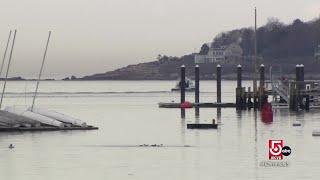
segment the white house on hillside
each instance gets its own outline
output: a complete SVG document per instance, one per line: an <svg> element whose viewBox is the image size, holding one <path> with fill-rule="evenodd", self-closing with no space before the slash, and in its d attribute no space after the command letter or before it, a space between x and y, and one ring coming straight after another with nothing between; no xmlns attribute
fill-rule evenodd
<svg viewBox="0 0 320 180"><path fill-rule="evenodd" d="M227 46L223 46L216 48L210 48L207 54L208 55L204 55L196 54L195 57L195 63L197 64L204 63L208 63L223 62L227 60L228 59L233 59L242 57L242 53L243 53L242 49L239 44L234 43Z"/></svg>

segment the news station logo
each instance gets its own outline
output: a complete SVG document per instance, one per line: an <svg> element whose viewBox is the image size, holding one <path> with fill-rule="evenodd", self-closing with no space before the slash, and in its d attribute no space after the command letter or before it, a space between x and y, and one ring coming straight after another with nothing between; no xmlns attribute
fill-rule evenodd
<svg viewBox="0 0 320 180"><path fill-rule="evenodd" d="M291 148L288 146L284 146L284 141L282 140L269 140L269 160L283 160L283 156L289 156L291 153Z"/></svg>

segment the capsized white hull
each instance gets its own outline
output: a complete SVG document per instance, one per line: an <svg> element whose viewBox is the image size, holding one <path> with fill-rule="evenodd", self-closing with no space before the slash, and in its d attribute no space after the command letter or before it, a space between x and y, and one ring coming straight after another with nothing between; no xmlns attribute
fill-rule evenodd
<svg viewBox="0 0 320 180"><path fill-rule="evenodd" d="M26 108L24 107L10 106L5 108L5 111L22 116L28 118L35 120L43 124L49 125L57 127L64 127L64 123L61 122L55 119L35 113L30 111Z"/></svg>
<svg viewBox="0 0 320 180"><path fill-rule="evenodd" d="M87 124L79 119L74 118L64 114L54 111L42 108L37 107L33 107L33 108L32 112L57 120L64 123L69 123L73 125L84 127L88 126L87 125ZM31 107L27 109L30 111L31 111Z"/></svg>

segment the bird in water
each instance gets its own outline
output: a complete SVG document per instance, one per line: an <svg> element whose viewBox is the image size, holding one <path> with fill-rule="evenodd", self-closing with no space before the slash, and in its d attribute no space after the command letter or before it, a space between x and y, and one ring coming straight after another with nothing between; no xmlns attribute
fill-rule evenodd
<svg viewBox="0 0 320 180"><path fill-rule="evenodd" d="M14 148L13 144L10 144L9 147L11 149L13 149Z"/></svg>

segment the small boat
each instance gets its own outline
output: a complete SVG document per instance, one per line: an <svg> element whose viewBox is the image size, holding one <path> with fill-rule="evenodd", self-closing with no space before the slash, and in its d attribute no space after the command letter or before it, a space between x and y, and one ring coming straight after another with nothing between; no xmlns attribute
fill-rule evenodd
<svg viewBox="0 0 320 180"><path fill-rule="evenodd" d="M5 111L10 113L25 117L26 118L34 120L39 122L42 124L49 125L55 127L64 127L65 125L64 123L52 118L38 114L28 110L27 107L17 106L9 106L5 108Z"/></svg>
<svg viewBox="0 0 320 180"><path fill-rule="evenodd" d="M195 87L193 81L187 78L186 77L185 84L185 91L191 91L189 92L195 91ZM174 88L171 89L171 91L180 91L181 83L180 79L179 81Z"/></svg>
<svg viewBox="0 0 320 180"><path fill-rule="evenodd" d="M74 118L69 116L55 111L49 110L42 108L40 108L36 106L34 106L33 110L30 108L28 108L28 111L30 111L34 113L54 119L59 121L63 123L70 124L75 125L73 126L86 127L87 125L87 124L79 119Z"/></svg>

